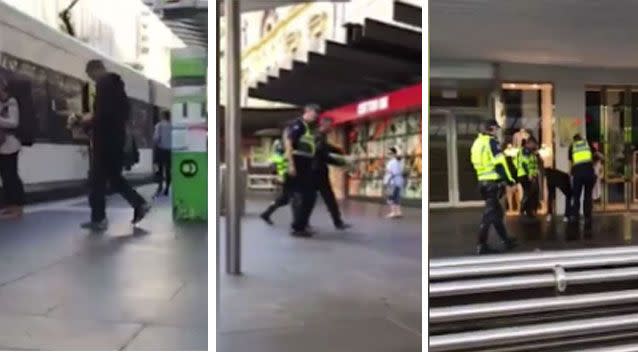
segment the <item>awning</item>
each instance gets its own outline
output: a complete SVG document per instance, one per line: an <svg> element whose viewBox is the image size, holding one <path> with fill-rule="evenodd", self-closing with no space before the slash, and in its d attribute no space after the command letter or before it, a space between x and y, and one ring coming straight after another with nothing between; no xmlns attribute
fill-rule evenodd
<svg viewBox="0 0 638 352"><path fill-rule="evenodd" d="M265 83L261 82L249 89L249 96L262 99L300 105L315 102L326 108L331 108L385 93L421 81L422 38L421 32L367 18L364 25L351 24L346 26L348 34L347 45L327 40L325 54L309 53L308 62L294 61L291 69L280 69L276 77L269 76Z"/></svg>

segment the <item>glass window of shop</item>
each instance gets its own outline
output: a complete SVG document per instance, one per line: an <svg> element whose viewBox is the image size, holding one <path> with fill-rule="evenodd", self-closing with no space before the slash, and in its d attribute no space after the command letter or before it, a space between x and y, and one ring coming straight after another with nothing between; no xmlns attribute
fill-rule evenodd
<svg viewBox="0 0 638 352"><path fill-rule="evenodd" d="M472 87L465 83L465 87L452 89L448 88L431 87L430 94L429 141L430 169L430 201L435 204L450 206L457 206L468 205L481 201L478 184L470 157L470 149L479 132L481 124L494 116L489 109L488 99L491 85L487 84ZM464 86L463 81L458 84Z"/></svg>
<svg viewBox="0 0 638 352"><path fill-rule="evenodd" d="M388 153L390 147L397 147L403 157L406 179L406 184L403 197L407 199L421 199L421 111L414 111L372 120L351 125L347 132L347 139L350 153L353 157L353 167L348 173L348 194L353 197L376 198L383 198L383 180Z"/></svg>

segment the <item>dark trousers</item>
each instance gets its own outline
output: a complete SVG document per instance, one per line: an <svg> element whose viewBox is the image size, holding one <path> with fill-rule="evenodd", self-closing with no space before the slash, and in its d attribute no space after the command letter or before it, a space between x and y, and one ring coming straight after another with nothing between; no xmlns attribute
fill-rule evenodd
<svg viewBox="0 0 638 352"><path fill-rule="evenodd" d="M339 226L343 224L338 204L333 190L330 182L329 177L327 170L324 171L319 171L317 175L317 189L328 209L332 219L335 226Z"/></svg>
<svg viewBox="0 0 638 352"><path fill-rule="evenodd" d="M2 182L6 203L13 206L24 206L24 188L23 183L18 173L18 158L19 152L6 155L0 154L0 178Z"/></svg>
<svg viewBox="0 0 638 352"><path fill-rule="evenodd" d="M573 201L571 210L573 216L579 217L581 205L581 195L583 198L583 214L586 219L592 219L592 210L593 206L592 195L593 189L596 181L596 177L592 169L590 170L578 170L574 172L573 179ZM584 196L582 195L584 190Z"/></svg>
<svg viewBox="0 0 638 352"><path fill-rule="evenodd" d="M289 177L285 176L280 192L275 199L262 214L267 217L270 217L277 209L290 203L290 200L293 194L292 183Z"/></svg>
<svg viewBox="0 0 638 352"><path fill-rule="evenodd" d="M93 156L90 174L89 184L90 186L89 201L91 209L91 221L97 222L106 219L106 188L108 182L111 190L120 194L135 210L146 202L129 184L127 180L122 175L122 171L123 167L122 163L123 159L121 153L116 153L112 152Z"/></svg>
<svg viewBox="0 0 638 352"><path fill-rule="evenodd" d="M560 171L552 169L545 169L545 177L547 181L548 193L548 214L553 214L554 208L554 203L556 196L556 189L558 188L566 198L565 203L565 216L569 217L571 214L572 190L569 175Z"/></svg>
<svg viewBox="0 0 638 352"><path fill-rule="evenodd" d="M519 177L519 182L521 183L523 190L523 197L521 203L521 215L525 214L529 216L535 216L538 205L538 184L536 179L530 180L527 176Z"/></svg>
<svg viewBox="0 0 638 352"><path fill-rule="evenodd" d="M295 156L294 159L296 175L291 178L293 193L292 199L293 217L292 229L295 231L305 231L307 228L312 210L316 201L316 191L315 178L311 164L312 159L308 158Z"/></svg>
<svg viewBox="0 0 638 352"><path fill-rule="evenodd" d="M496 182L480 182L480 193L485 202L485 206L479 230L479 245L486 245L490 227L493 225L499 237L505 242L509 241L509 237L503 221L504 214L500 199L504 192L504 187Z"/></svg>
<svg viewBox="0 0 638 352"><path fill-rule="evenodd" d="M158 193L163 189L163 185L165 182L165 190L169 189L171 181L171 151L165 149L157 148L156 151L157 154L156 159L158 168L157 172L156 177L158 184Z"/></svg>

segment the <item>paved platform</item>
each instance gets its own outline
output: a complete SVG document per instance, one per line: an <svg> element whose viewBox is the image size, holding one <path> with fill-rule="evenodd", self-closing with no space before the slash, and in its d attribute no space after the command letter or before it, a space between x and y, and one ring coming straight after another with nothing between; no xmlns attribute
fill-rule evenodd
<svg viewBox="0 0 638 352"><path fill-rule="evenodd" d="M206 350L207 344L207 225L175 225L171 220L170 207L166 200L159 201L152 213L135 231L130 224L132 213L123 200L113 199L109 204L110 229L104 234L92 235L79 228L79 223L89 218L85 200L69 201L28 207L26 216L20 221L0 222L0 349L89 350ZM144 195L149 196L153 186L144 189Z"/></svg>
<svg viewBox="0 0 638 352"><path fill-rule="evenodd" d="M268 226L255 215L267 205L267 200L254 200L247 203L247 214L243 221L243 275L238 277L225 274L225 260L221 258L218 352L250 351L269 352L412 352L421 350L421 209L405 209L406 218L398 220L381 219L380 205L351 202L344 209L346 220L355 225L353 229L343 232L334 229L321 199L310 223L320 233L310 240L289 237L290 208L282 208L273 216L275 226ZM221 233L225 234L222 221ZM220 248L225 248L222 239Z"/></svg>
<svg viewBox="0 0 638 352"><path fill-rule="evenodd" d="M595 214L591 229L585 229L583 224L570 224L562 222L562 217L554 217L551 222L546 222L544 217L535 223L523 222L520 218L515 216L506 218L506 226L510 234L519 240L520 245L514 252L523 252L536 250L590 248L613 246L632 245L638 245L638 237L634 233L638 228L638 213L614 214ZM441 209L431 210L429 214L429 252L430 258L435 258L474 254L477 242L477 231L483 210L476 208L469 209ZM494 247L499 246L497 235L492 227L490 231L489 240Z"/></svg>

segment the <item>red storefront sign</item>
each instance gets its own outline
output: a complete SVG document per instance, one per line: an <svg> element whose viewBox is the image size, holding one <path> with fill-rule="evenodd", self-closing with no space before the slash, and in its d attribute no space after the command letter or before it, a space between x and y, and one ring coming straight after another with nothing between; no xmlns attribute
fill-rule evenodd
<svg viewBox="0 0 638 352"><path fill-rule="evenodd" d="M422 83L407 87L382 95L369 99L329 110L321 114L321 117L330 117L334 119L335 124L339 124L360 119L377 117L390 115L421 107L422 103Z"/></svg>

